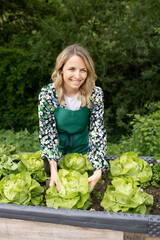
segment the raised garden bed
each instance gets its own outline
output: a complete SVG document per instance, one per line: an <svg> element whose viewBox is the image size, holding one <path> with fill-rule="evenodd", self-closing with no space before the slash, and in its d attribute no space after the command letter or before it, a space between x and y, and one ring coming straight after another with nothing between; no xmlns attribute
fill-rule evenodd
<svg viewBox="0 0 160 240"><path fill-rule="evenodd" d="M104 176L102 176L102 180L96 184L94 191L91 194L92 201L92 205L91 205L90 209L93 209L99 211L104 211L104 208L100 205L100 201L101 202L105 192L107 188L108 183L108 179ZM154 202L152 207L150 211L150 214L155 215L160 215L160 189L159 189L151 184L145 188L144 191L149 194L151 194L154 198ZM138 158L146 159L147 162L153 166L154 162L153 158L151 157L140 157ZM118 157L119 156L108 156L109 160L112 160Z"/></svg>
<svg viewBox="0 0 160 240"><path fill-rule="evenodd" d="M148 240L153 239L160 239L160 215L146 215L123 213L115 213L100 211L78 210L60 209L56 210L51 208L45 207L26 206L22 205L3 204L1 202L0 207L0 239L22 239L19 237L23 235L23 239L98 239L96 238L112 240L119 239L117 240L133 239L144 239ZM154 163L153 157L141 157L150 163ZM108 160L114 159L118 156L108 156Z"/></svg>

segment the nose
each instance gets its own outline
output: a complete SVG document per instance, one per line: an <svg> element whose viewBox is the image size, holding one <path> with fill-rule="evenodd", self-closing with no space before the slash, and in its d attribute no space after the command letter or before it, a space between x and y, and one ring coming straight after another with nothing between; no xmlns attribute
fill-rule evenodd
<svg viewBox="0 0 160 240"><path fill-rule="evenodd" d="M75 76L78 80L80 77L80 71L78 70L76 70L74 76L75 74Z"/></svg>

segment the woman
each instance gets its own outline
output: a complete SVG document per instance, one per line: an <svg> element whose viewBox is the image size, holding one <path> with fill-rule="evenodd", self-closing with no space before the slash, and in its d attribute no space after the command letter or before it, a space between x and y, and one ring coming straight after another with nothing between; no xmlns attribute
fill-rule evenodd
<svg viewBox="0 0 160 240"><path fill-rule="evenodd" d="M53 71L52 78L53 82L42 88L39 97L39 120L40 132L39 137L42 149L43 149L42 156L47 158L49 162L51 175L50 180L50 186L56 184L57 189L59 192L57 165L58 161L64 154L73 152L85 154L92 163L94 171L93 175L88 178L88 181L91 186L91 190L93 190L96 184L101 177L102 171L106 171L108 169L108 165L105 159L106 151L106 133L104 127L103 116L104 112L103 95L102 89L99 87L95 87L95 81L97 77L95 73L93 62L87 50L77 44L69 46L62 51L57 58L54 73Z"/></svg>

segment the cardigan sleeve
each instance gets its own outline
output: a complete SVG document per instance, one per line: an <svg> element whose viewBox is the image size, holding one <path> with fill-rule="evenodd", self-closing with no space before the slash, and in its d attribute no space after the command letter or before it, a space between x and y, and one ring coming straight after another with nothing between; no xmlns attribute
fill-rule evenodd
<svg viewBox="0 0 160 240"><path fill-rule="evenodd" d="M53 89L48 86L43 88L42 89L39 95L38 113L39 117L39 137L40 143L43 149L42 153L42 157L47 157L48 161L53 160L58 161L62 157L62 153L59 151L58 146L59 141L58 140L58 133L56 127L56 123L54 115L54 111L57 107L58 101L54 95Z"/></svg>
<svg viewBox="0 0 160 240"><path fill-rule="evenodd" d="M91 104L92 102L91 110L90 121L89 140L89 149L87 154L88 158L92 163L93 167L94 170L99 169L103 170L103 172L107 171L108 169L108 164L106 160L107 148L106 131L104 127L104 110L103 93L102 89L99 87L95 87L91 95Z"/></svg>

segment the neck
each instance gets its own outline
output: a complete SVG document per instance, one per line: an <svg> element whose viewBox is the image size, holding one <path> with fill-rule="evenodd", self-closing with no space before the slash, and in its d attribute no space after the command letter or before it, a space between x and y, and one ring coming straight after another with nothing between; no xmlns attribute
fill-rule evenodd
<svg viewBox="0 0 160 240"><path fill-rule="evenodd" d="M67 90L69 89L64 88L64 94L69 97L74 97L79 91L79 89L71 90Z"/></svg>

